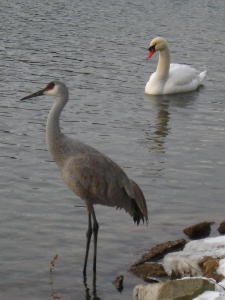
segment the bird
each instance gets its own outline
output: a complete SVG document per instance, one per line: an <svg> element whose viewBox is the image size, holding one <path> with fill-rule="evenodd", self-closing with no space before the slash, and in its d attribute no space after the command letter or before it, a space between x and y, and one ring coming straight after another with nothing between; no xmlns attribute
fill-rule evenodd
<svg viewBox="0 0 225 300"><path fill-rule="evenodd" d="M59 121L61 113L69 98L69 94L68 89L63 82L56 80L49 83L42 89L21 99L23 101L30 98L45 95L54 96L55 101L50 110L47 118L46 133L46 138L48 149L53 159L59 167L61 174L66 185L79 197L85 202L87 208L88 218L88 228L86 234L86 249L83 268L83 276L86 277L86 270L92 233L94 238L94 244L93 271L96 275L97 242L99 226L94 209L94 204L100 204L125 210L133 219L133 221L139 225L140 221L147 224L148 222L148 211L146 201L143 193L137 183L128 177L121 167L108 157L91 146L67 136L61 131Z"/></svg>
<svg viewBox="0 0 225 300"><path fill-rule="evenodd" d="M170 64L170 53L169 49L168 44L165 38L160 37L156 37L151 41L148 50L147 60L157 51L159 51L159 58L157 68L155 72L150 76L149 80L146 84L144 93L154 95L171 94L188 92L196 90L202 83L205 77L206 77L207 71L200 72L194 68L188 65L182 64Z"/></svg>

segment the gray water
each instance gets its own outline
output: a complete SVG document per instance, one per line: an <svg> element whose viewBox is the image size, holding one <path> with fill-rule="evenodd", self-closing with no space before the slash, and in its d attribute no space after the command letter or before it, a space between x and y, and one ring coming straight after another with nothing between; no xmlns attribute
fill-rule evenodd
<svg viewBox="0 0 225 300"><path fill-rule="evenodd" d="M83 286L82 271L87 223L86 207L64 184L58 170L47 151L45 140L45 121L53 100L48 96L21 103L20 98L38 90L53 79L61 79L69 87L71 99L63 112L61 125L66 133L94 146L120 164L130 177L137 181L146 197L150 214L150 225L136 227L125 212L97 205L96 212L100 225L98 255L97 294L100 299L131 299L133 286L141 281L127 271L132 263L148 248L156 243L182 237L181 229L189 224L206 220L222 221L225 217L225 140L224 45L224 0L211 1L143 0L137 2L108 0L87 1L67 0L63 1L1 0L0 55L1 60L0 73L0 113L1 149L0 156L1 180L0 217L0 299L52 299L51 293L64 299L90 299L92 294L91 256L88 271L88 291ZM146 61L147 47L150 40L157 35L165 36L169 42L173 62L190 64L201 70L208 69L208 75L203 88L196 92L180 95L157 97L145 96L143 91L150 74L156 67L157 55ZM124 290L120 295L111 282L120 274L125 275ZM56 254L59 255L52 276L49 271L50 262Z"/></svg>

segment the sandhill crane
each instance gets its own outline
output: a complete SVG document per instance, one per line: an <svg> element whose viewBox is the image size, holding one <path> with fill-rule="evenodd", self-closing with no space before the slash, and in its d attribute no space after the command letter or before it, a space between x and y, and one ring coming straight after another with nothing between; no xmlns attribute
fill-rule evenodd
<svg viewBox="0 0 225 300"><path fill-rule="evenodd" d="M83 274L86 278L86 269L92 232L94 236L94 248L93 271L96 275L97 240L98 230L99 226L96 217L93 205L98 204L109 206L113 206L117 208L123 209L130 214L138 225L140 221L148 223L148 215L146 202L143 194L140 188L133 180L129 179L123 170L113 161L109 158L92 147L77 140L72 139L61 132L59 121L60 115L64 107L68 100L69 96L68 90L64 83L57 81L51 81L46 87L39 91L21 99L23 100L38 96L45 95L55 96L55 101L48 115L46 130L46 136L48 149L57 165L59 166L64 181L73 192L85 201L88 214L88 225L85 256L83 270Z"/></svg>

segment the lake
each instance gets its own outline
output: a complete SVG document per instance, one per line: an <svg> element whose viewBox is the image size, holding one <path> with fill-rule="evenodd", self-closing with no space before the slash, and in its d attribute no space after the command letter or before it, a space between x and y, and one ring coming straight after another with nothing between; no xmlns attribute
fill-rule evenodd
<svg viewBox="0 0 225 300"><path fill-rule="evenodd" d="M93 146L113 159L141 186L147 200L150 220L149 225L134 226L132 219L123 211L117 211L113 208L96 206L96 214L100 225L98 251L96 292L99 299L131 299L133 287L141 281L128 272L129 267L146 249L160 242L183 237L182 230L185 226L207 220L222 222L225 218L225 127L224 18L224 1L185 0L153 1L142 0L137 2L104 0L90 1L66 0L62 1L2 0L0 15L1 42L0 46L1 70L0 92L1 138L0 168L1 180L0 217L0 239L1 243L0 260L0 299L52 299L56 296L63 300L82 299L94 299L92 288L92 252L89 260L87 288L83 285L82 271L88 220L84 203L67 188L63 182L59 170L49 155L45 142L45 125L48 112L53 102L51 97L36 98L21 103L19 99L42 88L53 79L58 79L66 83L70 92L70 100L62 115L61 127L65 133ZM172 62L185 63L208 72L204 87L193 93L157 97L144 95L144 87L151 73L155 70L158 58L156 54L148 62L145 58L150 40L159 35L165 37L169 44ZM119 274L125 275L124 288L121 295L111 283ZM50 262L58 255L52 273Z"/></svg>

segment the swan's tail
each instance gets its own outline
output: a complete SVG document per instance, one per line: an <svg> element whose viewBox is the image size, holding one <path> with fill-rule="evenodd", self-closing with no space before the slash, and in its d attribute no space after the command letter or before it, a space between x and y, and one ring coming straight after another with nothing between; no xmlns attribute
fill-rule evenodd
<svg viewBox="0 0 225 300"><path fill-rule="evenodd" d="M202 83L202 82L205 78L207 74L207 71L206 70L202 72L199 74L200 83Z"/></svg>

